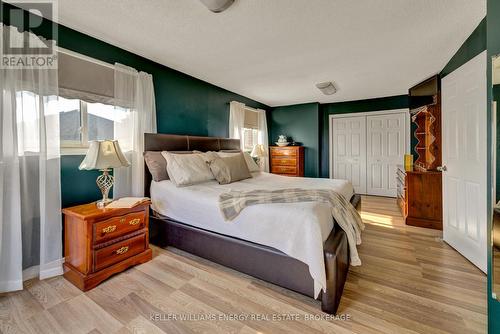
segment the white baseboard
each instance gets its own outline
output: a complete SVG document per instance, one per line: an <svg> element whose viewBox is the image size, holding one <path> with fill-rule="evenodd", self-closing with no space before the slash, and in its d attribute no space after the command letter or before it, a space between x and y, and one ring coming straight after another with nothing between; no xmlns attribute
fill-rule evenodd
<svg viewBox="0 0 500 334"><path fill-rule="evenodd" d="M23 271L23 281L24 281L38 277L41 280L61 275L64 273L62 264L64 263L64 257L55 261L49 263L42 266L33 266L24 270Z"/></svg>

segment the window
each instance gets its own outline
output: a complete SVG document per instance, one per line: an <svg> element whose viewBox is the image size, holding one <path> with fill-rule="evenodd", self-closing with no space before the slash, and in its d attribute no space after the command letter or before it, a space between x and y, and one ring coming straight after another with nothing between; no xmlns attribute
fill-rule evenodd
<svg viewBox="0 0 500 334"><path fill-rule="evenodd" d="M114 123L124 120L127 116L127 110L109 105L98 103L91 103L81 100L58 97L57 105L60 121L60 132L61 148L87 148L89 141L110 139L114 139Z"/></svg>
<svg viewBox="0 0 500 334"><path fill-rule="evenodd" d="M256 129L250 128L244 128L243 132L243 136L244 150L245 151L251 152L253 150L254 146L258 144L258 132L260 132Z"/></svg>

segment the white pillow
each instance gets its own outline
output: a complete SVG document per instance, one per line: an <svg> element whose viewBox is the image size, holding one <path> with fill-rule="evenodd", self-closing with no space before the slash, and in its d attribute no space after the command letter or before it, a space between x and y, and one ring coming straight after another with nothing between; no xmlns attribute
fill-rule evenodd
<svg viewBox="0 0 500 334"><path fill-rule="evenodd" d="M213 180L215 179L213 175L201 154L176 154L165 151L161 152L167 163L167 170L169 177L174 183L177 186L186 186Z"/></svg>
<svg viewBox="0 0 500 334"><path fill-rule="evenodd" d="M244 158L250 172L259 172L260 168L256 163L249 153L245 152L243 152ZM222 158L226 157L230 157L241 154L238 151L237 153L231 152L217 152L218 155Z"/></svg>

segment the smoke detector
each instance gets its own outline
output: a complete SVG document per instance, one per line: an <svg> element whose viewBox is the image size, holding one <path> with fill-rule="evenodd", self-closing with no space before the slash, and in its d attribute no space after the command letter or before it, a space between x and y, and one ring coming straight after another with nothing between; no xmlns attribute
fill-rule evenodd
<svg viewBox="0 0 500 334"><path fill-rule="evenodd" d="M337 90L334 85L333 82L322 82L324 83L320 83L316 84L316 87L325 95L331 95L337 92Z"/></svg>
<svg viewBox="0 0 500 334"><path fill-rule="evenodd" d="M200 0L209 10L215 13L219 13L222 12L228 8L233 4L235 0Z"/></svg>

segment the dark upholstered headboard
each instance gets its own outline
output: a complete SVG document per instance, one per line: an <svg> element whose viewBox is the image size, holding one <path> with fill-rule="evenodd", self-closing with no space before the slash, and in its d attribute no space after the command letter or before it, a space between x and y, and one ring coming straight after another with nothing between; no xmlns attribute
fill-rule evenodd
<svg viewBox="0 0 500 334"><path fill-rule="evenodd" d="M213 137L192 136L182 135L163 134L145 133L144 138L144 151L191 151L196 150L204 152L210 151L231 150L240 150L240 139L233 139ZM146 165L145 164L144 173L144 196L149 196L150 182L151 184L152 177Z"/></svg>

